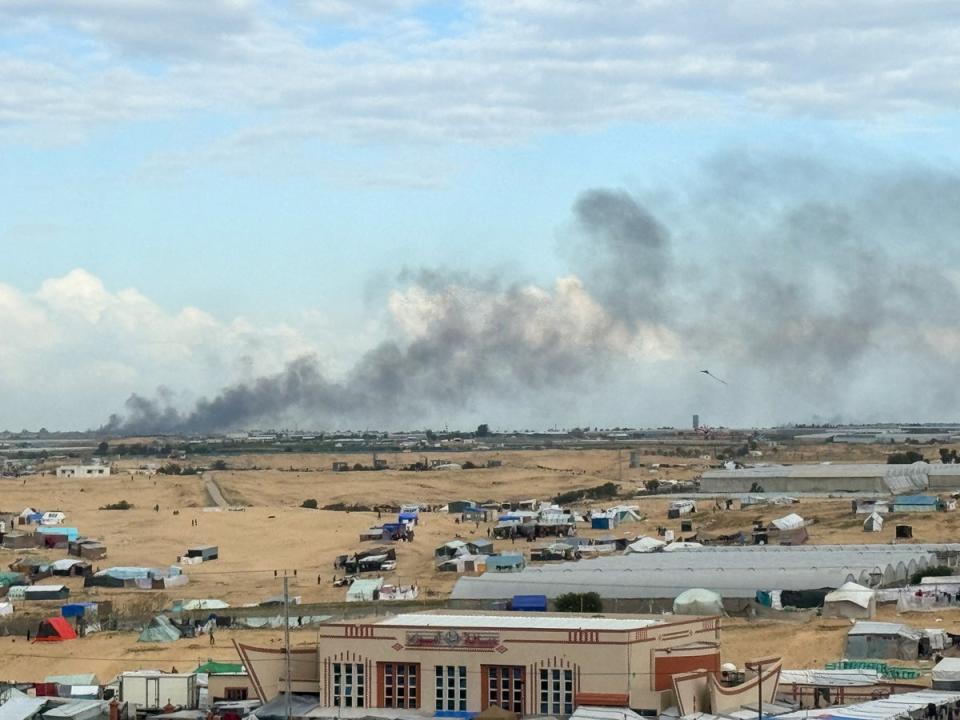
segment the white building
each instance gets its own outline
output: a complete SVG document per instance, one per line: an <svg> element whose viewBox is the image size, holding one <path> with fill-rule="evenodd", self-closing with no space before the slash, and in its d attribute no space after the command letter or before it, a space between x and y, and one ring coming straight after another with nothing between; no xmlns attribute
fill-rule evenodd
<svg viewBox="0 0 960 720"><path fill-rule="evenodd" d="M109 465L91 464L93 465L66 465L58 466L56 472L56 477L81 477L81 478L110 476L111 470Z"/></svg>

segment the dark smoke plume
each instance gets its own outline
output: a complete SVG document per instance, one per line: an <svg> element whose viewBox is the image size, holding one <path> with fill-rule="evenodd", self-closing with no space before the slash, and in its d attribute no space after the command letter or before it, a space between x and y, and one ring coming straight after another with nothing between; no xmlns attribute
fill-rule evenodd
<svg viewBox="0 0 960 720"><path fill-rule="evenodd" d="M952 256L960 246L960 178L951 173L912 168L882 175L833 168L805 158L756 158L746 153L727 153L706 163L701 179L682 193L633 193L593 188L576 199L567 236L574 237L572 276L549 290L522 285L506 273L479 277L468 272L423 269L403 272L401 284L429 294L431 308L411 341L382 343L367 353L344 378L330 379L312 358L301 358L279 373L227 388L184 413L172 408L168 400L131 396L123 416L114 416L103 429L110 432L213 432L294 416L309 423L400 424L484 400L550 406L554 399L575 392L592 415L621 410L626 396L653 415L662 407L692 407L696 411L788 420L815 414L859 420L956 415L954 381L960 362L960 332L954 329L960 304ZM709 366L730 382L730 391L697 386L696 369ZM668 338L666 350L651 344L651 337Z"/></svg>

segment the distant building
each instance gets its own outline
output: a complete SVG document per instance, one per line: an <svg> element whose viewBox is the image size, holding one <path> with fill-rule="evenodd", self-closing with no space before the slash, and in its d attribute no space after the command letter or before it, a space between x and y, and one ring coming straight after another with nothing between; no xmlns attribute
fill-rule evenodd
<svg viewBox="0 0 960 720"><path fill-rule="evenodd" d="M695 432L699 429L699 415L695 413L692 417L692 427Z"/></svg>
<svg viewBox="0 0 960 720"><path fill-rule="evenodd" d="M84 478L109 476L111 473L110 465L92 464L90 465L64 465L56 467L56 477L80 477Z"/></svg>

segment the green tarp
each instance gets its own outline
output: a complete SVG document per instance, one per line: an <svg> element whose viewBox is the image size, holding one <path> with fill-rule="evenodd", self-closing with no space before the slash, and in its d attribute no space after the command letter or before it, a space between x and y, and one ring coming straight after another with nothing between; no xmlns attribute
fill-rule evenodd
<svg viewBox="0 0 960 720"><path fill-rule="evenodd" d="M239 673L243 672L243 665L238 663L220 662L209 660L196 668L193 672L198 673L214 674L221 673Z"/></svg>
<svg viewBox="0 0 960 720"><path fill-rule="evenodd" d="M21 573L17 572L9 572L5 571L0 573L0 586L7 587L17 584L26 584L25 576Z"/></svg>
<svg viewBox="0 0 960 720"><path fill-rule="evenodd" d="M139 642L171 642L181 638L181 631L164 615L158 615L153 618L148 625L141 633L138 639Z"/></svg>

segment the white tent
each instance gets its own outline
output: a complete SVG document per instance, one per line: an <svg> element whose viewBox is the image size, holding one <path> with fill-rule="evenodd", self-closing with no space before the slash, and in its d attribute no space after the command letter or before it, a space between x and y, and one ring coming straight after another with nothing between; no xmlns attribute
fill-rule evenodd
<svg viewBox="0 0 960 720"><path fill-rule="evenodd" d="M680 615L725 615L722 598L719 594L710 590L697 588L693 588L683 592L675 598L673 605L673 613Z"/></svg>
<svg viewBox="0 0 960 720"><path fill-rule="evenodd" d="M791 513L781 518L772 521L772 525L779 530L792 530L804 527L805 525L805 520L799 515L795 513Z"/></svg>
<svg viewBox="0 0 960 720"><path fill-rule="evenodd" d="M43 514L40 521L41 525L48 526L61 525L66 518L66 516L63 512L55 511L48 511Z"/></svg>
<svg viewBox="0 0 960 720"><path fill-rule="evenodd" d="M881 532L883 525L883 519L882 515L875 511L866 518L863 524L863 528L865 532Z"/></svg>
<svg viewBox="0 0 960 720"><path fill-rule="evenodd" d="M823 617L837 617L859 619L869 619L875 616L876 610L875 592L870 588L858 584L854 582L847 582L824 597Z"/></svg>
<svg viewBox="0 0 960 720"><path fill-rule="evenodd" d="M10 602L0 601L0 616L9 615L13 613L13 606Z"/></svg>
<svg viewBox="0 0 960 720"><path fill-rule="evenodd" d="M664 552L670 552L690 550L695 550L704 547L702 544L694 542L678 541L666 545L663 549Z"/></svg>
<svg viewBox="0 0 960 720"><path fill-rule="evenodd" d="M960 658L945 658L932 668L932 687L936 690L960 690Z"/></svg>
<svg viewBox="0 0 960 720"><path fill-rule="evenodd" d="M625 549L624 554L641 553L653 552L665 546L666 542L647 536L643 536L638 538L633 542L628 545Z"/></svg>

